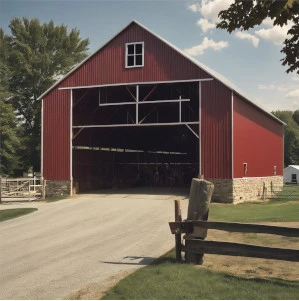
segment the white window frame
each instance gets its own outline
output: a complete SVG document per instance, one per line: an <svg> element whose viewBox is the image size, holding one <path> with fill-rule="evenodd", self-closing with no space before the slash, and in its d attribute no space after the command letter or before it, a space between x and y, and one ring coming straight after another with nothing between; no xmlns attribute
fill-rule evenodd
<svg viewBox="0 0 299 301"><path fill-rule="evenodd" d="M144 42L135 42L131 43L126 43L125 46L125 67L128 68L133 68L144 67ZM141 44L142 46L142 54L141 52L142 58L142 65L136 65L136 55L139 55L135 53L135 45L137 44ZM128 56L134 56L134 65L130 66L128 66ZM130 45L134 45L134 54L128 54L128 46Z"/></svg>

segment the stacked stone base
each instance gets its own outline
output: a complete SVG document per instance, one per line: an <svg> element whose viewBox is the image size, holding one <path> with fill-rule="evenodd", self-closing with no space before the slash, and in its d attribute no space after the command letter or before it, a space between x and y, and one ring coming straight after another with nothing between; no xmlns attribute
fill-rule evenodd
<svg viewBox="0 0 299 301"><path fill-rule="evenodd" d="M47 180L46 181L46 189L45 187L46 193L46 197L61 196L70 196L71 182L70 180L65 181Z"/></svg>
<svg viewBox="0 0 299 301"><path fill-rule="evenodd" d="M274 176L270 177L254 177L250 178L228 179L205 179L213 183L215 187L212 199L213 202L230 203L236 203L260 200L267 199L275 196L278 192L282 190L283 184L283 176ZM72 184L70 180L66 181L60 181L46 180L46 197L59 196L69 196L71 191Z"/></svg>
<svg viewBox="0 0 299 301"><path fill-rule="evenodd" d="M283 176L272 176L270 177L254 177L250 178L228 179L206 179L213 183L215 187L213 196L212 201L216 202L227 203L236 203L252 201L267 199L275 196L278 192L282 190L283 184Z"/></svg>

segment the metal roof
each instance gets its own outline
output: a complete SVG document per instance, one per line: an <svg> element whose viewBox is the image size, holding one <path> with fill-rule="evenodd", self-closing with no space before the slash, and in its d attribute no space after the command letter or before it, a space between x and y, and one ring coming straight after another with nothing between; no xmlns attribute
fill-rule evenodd
<svg viewBox="0 0 299 301"><path fill-rule="evenodd" d="M250 100L248 96L236 86L228 79L217 72L187 54L186 53L155 33L153 32L142 24L135 20L133 20L126 26L92 54L85 58L82 62L78 64L64 76L53 84L50 88L46 90L43 94L38 97L39 101L41 99L66 78L75 71L99 51L103 48L111 41L123 31L132 24L136 24L153 35L186 58L210 75L221 82L230 89L238 94L242 97L247 101L271 117L282 124L286 125L285 123L269 112L264 108L256 103Z"/></svg>

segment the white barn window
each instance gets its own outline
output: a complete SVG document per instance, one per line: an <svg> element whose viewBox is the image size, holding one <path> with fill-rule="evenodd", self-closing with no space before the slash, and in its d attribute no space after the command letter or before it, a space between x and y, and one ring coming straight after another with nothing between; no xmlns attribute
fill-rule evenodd
<svg viewBox="0 0 299 301"><path fill-rule="evenodd" d="M126 64L126 68L143 67L144 65L144 42L137 42L135 43L126 43L126 56L125 60Z"/></svg>

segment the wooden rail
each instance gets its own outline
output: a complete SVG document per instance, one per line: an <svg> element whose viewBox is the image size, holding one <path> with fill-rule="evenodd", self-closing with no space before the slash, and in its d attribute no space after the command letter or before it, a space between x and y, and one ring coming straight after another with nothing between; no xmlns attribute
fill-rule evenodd
<svg viewBox="0 0 299 301"><path fill-rule="evenodd" d="M235 243L216 241L212 241L197 239L191 238L193 239L188 240L188 245L185 249L185 252L188 251L195 254L215 254L222 255L239 256L260 258L282 260L290 261L299 262L299 250L280 248L276 248L259 246L247 244Z"/></svg>
<svg viewBox="0 0 299 301"><path fill-rule="evenodd" d="M256 224L239 223L231 222L201 221L197 220L195 221L171 222L169 223L172 234L179 233L184 233L188 234L194 232L194 229L198 228L211 229L226 231L232 232L253 233L260 233L278 235L290 237L299 237L299 228L282 227L276 226Z"/></svg>
<svg viewBox="0 0 299 301"><path fill-rule="evenodd" d="M248 244L237 243L218 241L212 241L200 239L192 236L199 229L214 229L223 231L247 233L261 233L284 236L287 237L299 237L299 228L282 227L266 225L226 222L203 221L197 220L195 221L184 221L180 222L178 221L169 223L172 234L187 234L184 239L189 242L185 246L177 247L184 251L195 254L213 254L237 256L252 257L290 261L299 262L299 250L283 248L276 248L260 246Z"/></svg>

